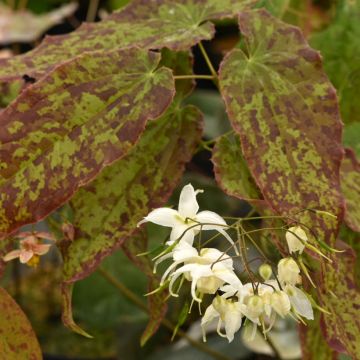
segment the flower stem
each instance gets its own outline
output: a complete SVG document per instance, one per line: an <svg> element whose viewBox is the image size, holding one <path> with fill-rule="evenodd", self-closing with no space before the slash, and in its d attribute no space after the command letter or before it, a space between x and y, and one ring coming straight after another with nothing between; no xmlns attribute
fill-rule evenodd
<svg viewBox="0 0 360 360"><path fill-rule="evenodd" d="M123 284L119 281L112 275L103 268L99 266L98 272L110 283L115 287L128 299L138 307L145 312L149 314L149 310L143 301L139 297ZM222 360L230 360L229 358L214 350L210 348L204 344L192 338L183 331L179 329L176 333L181 337L187 340L191 345L204 352L210 355L215 359ZM168 319L165 318L160 321L165 327L174 332L175 327Z"/></svg>
<svg viewBox="0 0 360 360"><path fill-rule="evenodd" d="M215 79L214 76L210 75L200 75L194 74L192 75L175 75L174 78L175 80L190 79L204 79L213 80Z"/></svg>
<svg viewBox="0 0 360 360"><path fill-rule="evenodd" d="M90 0L90 1L86 17L86 21L88 22L92 22L95 20L97 11L98 9L99 4L99 0Z"/></svg>

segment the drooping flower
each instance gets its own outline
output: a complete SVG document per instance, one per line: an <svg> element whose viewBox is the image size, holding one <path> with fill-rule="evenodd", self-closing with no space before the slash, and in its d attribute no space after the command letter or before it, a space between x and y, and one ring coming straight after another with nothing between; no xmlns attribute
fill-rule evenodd
<svg viewBox="0 0 360 360"><path fill-rule="evenodd" d="M50 233L44 232L22 232L24 233L19 233L16 237L20 239L20 248L16 250L11 251L3 257L3 261L9 261L14 259L19 258L20 262L35 266L39 263L39 256L46 254L49 250L52 244L44 244L39 241L41 239L46 239L55 241L55 238Z"/></svg>
<svg viewBox="0 0 360 360"><path fill-rule="evenodd" d="M314 318L313 309L311 303L306 295L303 291L296 287L292 285L287 285L284 290L289 297L290 302L292 307L295 312L296 315L303 317L309 320L313 320Z"/></svg>
<svg viewBox="0 0 360 360"><path fill-rule="evenodd" d="M295 285L301 283L300 269L299 267L293 258L289 257L288 258L284 258L279 261L278 266L278 278L281 284L285 285L289 284L290 285Z"/></svg>
<svg viewBox="0 0 360 360"><path fill-rule="evenodd" d="M283 318L287 315L288 315L291 309L291 305L289 297L287 293L281 290L280 291L276 291L271 294L271 298L270 299L271 303L271 307L275 310L275 312Z"/></svg>
<svg viewBox="0 0 360 360"><path fill-rule="evenodd" d="M237 284L241 283L234 271L232 258L217 249L211 248L202 248L199 253L187 243L180 243L175 248L173 254L174 263L170 265L163 275L161 281L161 286L169 276L170 280L169 289L171 295L177 296L172 289L175 282L180 276L184 274L185 278L191 282L191 292L192 296L195 301L201 302L201 298L197 297L197 292L201 294L214 294L224 283ZM182 262L183 266L175 270Z"/></svg>
<svg viewBox="0 0 360 360"><path fill-rule="evenodd" d="M228 339L229 343L234 339L234 334L240 329L242 321L242 314L240 308L240 303L220 296L216 296L213 301L211 305L207 308L203 317L201 321L201 325L203 333L203 340L206 341L206 327L213 321L218 318L218 322L217 331L219 335ZM225 331L224 335L221 331L222 325L224 325Z"/></svg>
<svg viewBox="0 0 360 360"><path fill-rule="evenodd" d="M138 223L138 226L146 222L151 222L163 226L172 228L168 244L170 245L180 238L182 242L186 242L192 246L196 234L201 230L215 230L219 232L233 245L235 245L233 241L224 229L227 225L225 220L221 216L214 212L210 211L204 211L198 212L199 208L196 197L199 192L203 190L195 190L191 184L188 184L182 189L177 210L169 208L161 208L155 209L148 214L143 220Z"/></svg>
<svg viewBox="0 0 360 360"><path fill-rule="evenodd" d="M299 226L295 226L289 228L285 235L290 253L294 253L299 252L299 254L301 254L305 248L305 244L308 240L308 238L306 232Z"/></svg>

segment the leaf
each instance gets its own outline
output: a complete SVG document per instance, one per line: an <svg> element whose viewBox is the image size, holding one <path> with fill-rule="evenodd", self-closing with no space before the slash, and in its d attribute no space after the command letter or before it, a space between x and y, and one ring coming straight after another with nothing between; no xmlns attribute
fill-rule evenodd
<svg viewBox="0 0 360 360"><path fill-rule="evenodd" d="M345 202L346 206L345 211L345 222L351 229L355 231L360 232L360 206L359 208L360 200L360 164L356 157L354 152L350 149L346 149L345 157L342 162L341 169L341 188L345 198Z"/></svg>
<svg viewBox="0 0 360 360"><path fill-rule="evenodd" d="M86 51L101 50L110 50L116 48L127 48L134 46L150 49L158 49L166 47L173 50L187 50L200 41L212 39L214 32L214 26L209 20L235 16L237 12L254 4L257 0L158 0L154 1L142 0L135 0L124 9L114 13L101 22L84 24L75 31L67 35L48 37L35 49L23 55L0 61L0 80L10 80L26 74L36 77L43 75L57 64L72 58Z"/></svg>
<svg viewBox="0 0 360 360"><path fill-rule="evenodd" d="M316 49L320 50L324 60L324 67L332 82L337 89L339 94L341 111L342 117L345 123L356 122L360 122L360 104L357 98L360 88L360 20L360 0L351 1L341 0L338 5L335 19L330 24L326 29L312 36L310 42Z"/></svg>
<svg viewBox="0 0 360 360"><path fill-rule="evenodd" d="M354 150L357 156L360 157L360 140L359 136L360 132L360 122L352 122L354 123L346 124L344 128L343 141L345 146L350 147Z"/></svg>
<svg viewBox="0 0 360 360"><path fill-rule="evenodd" d="M183 171L185 163L190 160L197 144L201 133L200 125L202 116L196 108L189 106L182 109L175 104L163 117L149 124L138 144L128 156L104 170L99 177L89 185L79 191L71 202L75 212L74 226L76 231L75 236L75 241L71 243L64 255L64 278L66 282L74 282L88 275L99 263L102 259L124 243L126 239L132 236L138 222L153 208L162 205L171 194Z"/></svg>
<svg viewBox="0 0 360 360"><path fill-rule="evenodd" d="M49 74L23 91L16 101L0 113L0 188L2 195L0 202L0 238L25 224L38 221L65 202L82 186L91 180L105 167L126 154L138 139L148 120L156 118L164 112L173 98L174 86L171 70L164 68L157 68L160 60L160 54L136 49L93 54L86 53L56 68Z"/></svg>
<svg viewBox="0 0 360 360"><path fill-rule="evenodd" d="M0 351L2 359L11 360L41 360L42 356L39 344L35 334L27 318L19 306L3 288L0 288Z"/></svg>
<svg viewBox="0 0 360 360"><path fill-rule="evenodd" d="M0 4L0 44L7 44L17 42L28 42L30 43L35 41L49 28L60 23L67 17L71 15L76 11L78 4L73 2L74 3L65 4L57 9L45 14L40 15L36 15L26 10L13 11L12 9L4 5Z"/></svg>
<svg viewBox="0 0 360 360"><path fill-rule="evenodd" d="M323 280L319 294L323 306L331 312L331 315L326 315L321 318L321 326L324 333L330 346L339 352L345 352L354 359L358 359L360 352L360 344L358 340L358 336L360 328L359 312L360 308L360 291L356 284L354 276L355 260L355 255L352 249L343 242L338 242L337 247L347 251L338 256L332 256L333 263L323 263Z"/></svg>
<svg viewBox="0 0 360 360"><path fill-rule="evenodd" d="M129 258L148 278L148 293L159 287L160 283L159 279L153 274L153 265L150 259L146 256L136 256L147 251L147 238L144 231L138 232L122 244L122 249ZM168 295L166 291L161 291L147 297L148 301L149 315L149 321L147 326L142 335L140 342L143 347L151 337L155 334L159 327L163 318L165 317L167 310L166 296Z"/></svg>
<svg viewBox="0 0 360 360"><path fill-rule="evenodd" d="M85 337L89 338L93 338L93 336L89 334L76 324L73 318L72 307L72 299L73 285L75 284L67 284L63 283L61 288L62 296L62 302L63 306L62 313L62 320L65 326L67 327L74 332Z"/></svg>
<svg viewBox="0 0 360 360"><path fill-rule="evenodd" d="M341 125L335 92L322 69L320 55L308 46L299 29L279 21L263 10L240 13L240 30L243 36L246 50L236 49L229 53L222 63L220 71L220 86L232 126L240 136L243 153L252 174L265 199L274 210L286 216L291 216L315 228L320 238L330 243L335 241L335 232L339 223L328 216L317 216L302 210L310 208L329 212L342 219L342 197L339 190L339 168L343 152L341 145Z"/></svg>
<svg viewBox="0 0 360 360"><path fill-rule="evenodd" d="M217 181L226 194L251 202L258 203L263 202L261 193L256 184L248 168L245 160L243 157L240 146L240 140L238 135L223 135L218 140L213 150L212 161L214 165L215 176Z"/></svg>

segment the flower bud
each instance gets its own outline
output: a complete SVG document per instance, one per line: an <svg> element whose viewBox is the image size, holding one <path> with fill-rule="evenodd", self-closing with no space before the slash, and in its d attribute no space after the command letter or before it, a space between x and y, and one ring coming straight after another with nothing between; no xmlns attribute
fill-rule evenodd
<svg viewBox="0 0 360 360"><path fill-rule="evenodd" d="M208 277L200 278L197 283L197 289L200 293L209 294L214 294L224 283L224 281L215 276L212 276Z"/></svg>
<svg viewBox="0 0 360 360"><path fill-rule="evenodd" d="M255 296L251 296L248 300L247 307L248 314L253 318L257 318L260 316L264 309L264 303L261 297L257 295L253 295Z"/></svg>
<svg viewBox="0 0 360 360"><path fill-rule="evenodd" d="M272 307L276 312L278 314L282 317L284 317L290 312L291 306L290 300L288 295L283 291L277 291L271 294L271 305Z"/></svg>
<svg viewBox="0 0 360 360"><path fill-rule="evenodd" d="M260 275L265 281L269 280L272 275L272 269L270 265L268 264L263 264L259 267L259 271L258 269Z"/></svg>
<svg viewBox="0 0 360 360"><path fill-rule="evenodd" d="M279 261L278 266L278 276L280 283L285 284L295 285L301 282L300 272L300 268L299 267L293 258L289 257L290 258L284 258Z"/></svg>
<svg viewBox="0 0 360 360"><path fill-rule="evenodd" d="M305 231L299 226L297 226L289 228L285 235L288 246L290 253L294 253L298 251L300 255L301 254L305 248L305 244L308 240L308 238Z"/></svg>

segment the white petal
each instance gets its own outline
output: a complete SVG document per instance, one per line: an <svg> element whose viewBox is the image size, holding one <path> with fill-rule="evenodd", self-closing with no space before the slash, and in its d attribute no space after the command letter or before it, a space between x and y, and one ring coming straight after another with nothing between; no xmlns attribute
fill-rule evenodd
<svg viewBox="0 0 360 360"><path fill-rule="evenodd" d="M19 250L14 250L10 252L3 257L3 261L7 261L6 262L14 259L19 257L21 253L21 251Z"/></svg>
<svg viewBox="0 0 360 360"><path fill-rule="evenodd" d="M215 230L222 229L227 225L225 221L221 216L214 212L210 211L202 211L197 214L195 218L198 222L202 223L207 224L202 227L203 230Z"/></svg>
<svg viewBox="0 0 360 360"><path fill-rule="evenodd" d="M203 335L203 341L206 342L206 327L218 317L219 317L219 313L214 309L213 305L209 305L205 312L205 313L201 320L201 324Z"/></svg>
<svg viewBox="0 0 360 360"><path fill-rule="evenodd" d="M26 263L33 257L34 253L31 251L22 250L20 253L20 262L24 264L25 263Z"/></svg>
<svg viewBox="0 0 360 360"><path fill-rule="evenodd" d="M226 313L225 312L225 317L224 321L225 325L225 330L227 338L229 342L230 343L234 338L234 334L240 329L242 321L242 315L239 308L239 310L237 311L230 311Z"/></svg>
<svg viewBox="0 0 360 360"><path fill-rule="evenodd" d="M174 249L173 253L173 257L174 261L181 262L185 261L186 260L196 259L198 256L198 251L186 242L180 242Z"/></svg>
<svg viewBox="0 0 360 360"><path fill-rule="evenodd" d="M298 314L303 317L310 320L313 320L314 318L313 310L310 302L308 298L303 291L293 286L291 289L293 294L295 294L293 296L289 296L292 305Z"/></svg>
<svg viewBox="0 0 360 360"><path fill-rule="evenodd" d="M196 193L192 185L188 184L188 185L184 186L181 192L179 200L178 210L180 215L184 218L191 218L193 219L197 213L199 209L199 206L196 199Z"/></svg>
<svg viewBox="0 0 360 360"><path fill-rule="evenodd" d="M138 227L139 226L143 223L147 222L151 222L162 226L169 227L174 227L180 221L176 218L179 216L177 211L173 209L167 208L157 208L159 209L155 209L148 214L143 220L138 223Z"/></svg>
<svg viewBox="0 0 360 360"><path fill-rule="evenodd" d="M194 231L193 229L189 229L189 225L183 224L176 224L173 228L170 235L170 242L167 243L171 244L173 243L180 238L180 242L184 242L190 244L188 245L192 245L194 241L194 235L195 237Z"/></svg>
<svg viewBox="0 0 360 360"><path fill-rule="evenodd" d="M218 265L220 264L216 264L213 268L213 272L214 276L215 276L227 283L235 287L237 287L241 286L241 282L240 280L234 272L225 268L218 268Z"/></svg>

